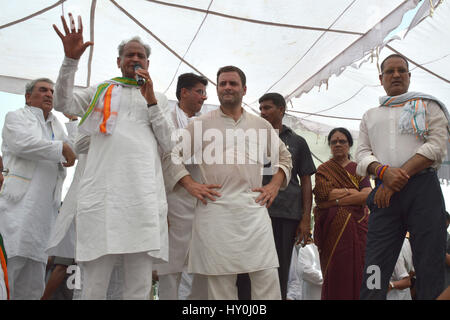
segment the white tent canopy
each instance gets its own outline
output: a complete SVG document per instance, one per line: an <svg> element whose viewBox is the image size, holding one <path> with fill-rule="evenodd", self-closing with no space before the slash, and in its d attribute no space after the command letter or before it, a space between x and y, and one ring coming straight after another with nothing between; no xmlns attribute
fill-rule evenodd
<svg viewBox="0 0 450 320"><path fill-rule="evenodd" d="M60 15L70 12L83 18L85 41L92 40L96 44L86 51L81 59L76 77L76 85L83 87L120 75L116 62L118 44L123 40L138 35L151 46L150 71L156 90L165 93L170 100L175 100L176 78L183 72L201 73L210 80L207 104L218 104L214 86L218 68L225 65L237 65L247 74L247 90L244 102L249 110L258 111L258 97L267 92L280 92L289 102L287 122L298 130L308 130L325 136L331 127L344 126L356 133L359 127L359 119L368 108L376 106L378 97L385 93L379 84L377 62L391 53L398 52L409 58L412 75L410 90L421 91L434 95L450 107L450 33L450 3L437 0L316 0L165 0L22 0L18 2L1 0L0 30L0 91L23 94L25 82L38 77L56 78L64 55L61 42L51 26L55 24L61 29ZM420 6L405 36L384 44L387 35L399 26L405 13Z"/></svg>
<svg viewBox="0 0 450 320"><path fill-rule="evenodd" d="M55 1L37 0L24 0L17 2L2 0L2 16L0 20L0 44L2 48L0 63L0 91L23 93L23 81L44 76L56 78L63 55L62 45L51 24L61 25L60 16L69 12L83 17L85 40L94 40L95 46L82 57L76 77L76 84L83 87L119 75L116 63L117 52L116 48L120 41L135 35L141 36L152 48L150 59L150 70L157 90L166 93L169 98L174 99L176 77L183 72L196 72L205 75L214 84L218 68L225 65L235 65L243 69L247 76L248 91L244 102L253 107L257 107L257 99L267 91L276 91L289 98L307 91L326 80L333 74L338 74L347 66L362 58L375 47L381 44L386 35L400 24L403 14L416 6L419 0L323 0L319 2L310 0L289 0L277 1L255 0L250 1L234 0L153 1L137 0L96 1L80 0ZM210 86L208 103L218 103L214 89Z"/></svg>

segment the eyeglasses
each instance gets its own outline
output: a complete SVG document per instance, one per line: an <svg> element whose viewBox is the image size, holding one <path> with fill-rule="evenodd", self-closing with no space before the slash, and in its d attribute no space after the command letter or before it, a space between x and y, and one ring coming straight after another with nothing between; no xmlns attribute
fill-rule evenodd
<svg viewBox="0 0 450 320"><path fill-rule="evenodd" d="M198 90L190 90L193 91L200 95L201 96L207 97L207 92L201 89L196 89Z"/></svg>
<svg viewBox="0 0 450 320"><path fill-rule="evenodd" d="M347 144L348 142L347 140L341 139L337 139L335 140L331 140L330 143L332 145L336 145L338 143L341 145Z"/></svg>
<svg viewBox="0 0 450 320"><path fill-rule="evenodd" d="M396 72L397 72L401 75L403 75L409 72L407 69L401 68L399 69L389 69L383 72L382 71L382 75L386 75L390 76L394 74Z"/></svg>

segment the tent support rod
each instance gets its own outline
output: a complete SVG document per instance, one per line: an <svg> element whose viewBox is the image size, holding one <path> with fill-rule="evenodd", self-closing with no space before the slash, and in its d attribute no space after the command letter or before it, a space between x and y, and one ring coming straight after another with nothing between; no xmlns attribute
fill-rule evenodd
<svg viewBox="0 0 450 320"><path fill-rule="evenodd" d="M386 47L397 54L399 54L403 56L410 62L415 65L419 68L443 81L450 84L450 80L446 79L430 70L424 67L418 63L405 56L401 53L390 46L388 44Z"/></svg>
<svg viewBox="0 0 450 320"><path fill-rule="evenodd" d="M94 42L94 38L95 12L97 0L92 0L91 6L90 17L90 41ZM92 68L92 63L94 46L90 46L89 57L88 62L87 83L87 87L91 86L90 85L91 74Z"/></svg>
<svg viewBox="0 0 450 320"><path fill-rule="evenodd" d="M61 4L65 2L67 0L60 0L54 4L41 10L34 13L30 15L25 17L6 24L0 26L0 30L4 28L6 28L18 23L25 21L41 14L56 7Z"/></svg>
<svg viewBox="0 0 450 320"><path fill-rule="evenodd" d="M197 37L208 15L208 13L206 13L196 32L190 43L187 48L183 56L183 60L185 56L186 56L195 40ZM180 62L179 62L176 70L169 84L164 92L165 95L174 81L182 62L180 59ZM209 10L214 0L211 0L209 4L208 9Z"/></svg>
<svg viewBox="0 0 450 320"><path fill-rule="evenodd" d="M336 33L358 35L363 35L363 33L343 30L331 29L324 28L295 25L277 23L260 20L244 18L225 14L218 12L212 11L186 6L176 4L168 3L162 1L152 0L145 0L151 2L157 4L183 9L205 13L207 13L225 18L243 21L251 23L267 25L279 27L298 29L317 31L333 32Z"/></svg>
<svg viewBox="0 0 450 320"><path fill-rule="evenodd" d="M350 120L354 120L359 121L362 119L360 118L355 118L343 117L335 116L325 115L314 113L310 113L298 111L292 110L286 110L286 113L292 113L290 112L304 114L309 115L322 117L331 118L339 119Z"/></svg>
<svg viewBox="0 0 450 320"><path fill-rule="evenodd" d="M354 46L371 32L378 26L382 23L397 10L408 2L408 0L405 0L377 23L362 36L360 37L352 43L345 49L341 51L341 53L336 56L315 73L306 80L294 90L290 93L284 97L286 101L290 100L293 96L297 96L306 91L299 92L305 84L306 84L312 79L322 72L331 62L335 61L349 50L354 47ZM336 73L335 71L334 74Z"/></svg>
<svg viewBox="0 0 450 320"><path fill-rule="evenodd" d="M164 42L158 37L148 29L140 22L135 18L132 15L119 5L118 5L116 1L112 0L110 0L114 5L126 15L139 26L145 31L149 34L164 47L170 52L187 65L198 73L203 76L210 82L214 85L216 85L215 82L210 79L195 67L188 62L171 48Z"/></svg>

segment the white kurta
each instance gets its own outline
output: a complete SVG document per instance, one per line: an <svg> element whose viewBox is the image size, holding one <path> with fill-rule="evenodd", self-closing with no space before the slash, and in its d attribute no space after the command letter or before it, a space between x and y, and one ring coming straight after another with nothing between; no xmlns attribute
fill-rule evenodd
<svg viewBox="0 0 450 320"><path fill-rule="evenodd" d="M253 272L278 267L278 259L275 247L270 218L267 209L254 201L261 194L250 190L262 186L262 163L249 163L250 155L248 144L244 150L237 148L232 152L227 152L228 145L224 141L223 145L218 139L215 144L217 152L223 151L223 155L229 154L232 158L232 164L220 164L216 163L208 164L204 161L199 165L201 173L201 183L214 184L219 184L223 186L218 191L223 195L213 202L209 200L206 206L197 201L192 233L192 239L189 250L188 272L209 275L220 275ZM202 124L203 133L210 129L225 138L227 129L263 129L269 134L267 144L263 144L270 157L270 133L274 129L266 120L248 113L244 110L240 119L236 122L219 109L201 116L189 124L187 128L194 140L195 123ZM286 176L283 187L289 179L292 166L289 152L279 138L277 134L273 131L278 143L276 150L279 154L279 163L277 167L282 169ZM202 152L214 145L207 141L197 141ZM175 149L171 155L175 160L179 155L179 150ZM238 164L238 157L245 160L245 164ZM193 141L190 145L196 146Z"/></svg>
<svg viewBox="0 0 450 320"><path fill-rule="evenodd" d="M168 186L173 179L165 178L167 193L168 210L169 232L169 263L157 264L154 267L160 276L161 275L182 272L183 268L187 261L188 250L192 235L192 225L194 217L194 212L197 201L198 200L188 193L185 188L181 187L180 185ZM194 180L200 181L200 171L197 165L186 165L186 168ZM164 176L171 175L173 172L170 159L166 159L166 161L163 165ZM176 118L176 110L171 113L174 125L178 130L179 124Z"/></svg>
<svg viewBox="0 0 450 320"><path fill-rule="evenodd" d="M317 246L313 243L304 246L299 248L298 257L298 271L299 277L302 282L302 300L320 300L323 281L322 273L320 265L320 261L319 254Z"/></svg>
<svg viewBox="0 0 450 320"><path fill-rule="evenodd" d="M68 142L68 138L62 129L61 125L54 115L50 113L46 121L41 109L27 106L28 110L26 114L20 110L8 113L5 119L2 148L4 167L10 169L9 175L5 177L5 182L0 197L0 232L3 237L8 258L19 256L35 260L46 264L48 258L45 250L60 204L62 183L65 176L65 169L60 163L65 160L62 156L62 142ZM31 165L35 167L31 179L26 185L23 196L17 201L7 198L5 191L9 182L14 183L14 179L20 179L21 174L13 171L12 163L14 159L24 159Z"/></svg>
<svg viewBox="0 0 450 320"><path fill-rule="evenodd" d="M409 272L414 270L412 263L412 257L410 245L409 240L405 238L397 261L392 275L390 279L391 282L400 280L404 278L409 276ZM410 288L406 288L401 290L397 289L393 289L388 292L386 299L389 300L412 300Z"/></svg>
<svg viewBox="0 0 450 320"><path fill-rule="evenodd" d="M74 259L75 257L75 241L76 237L75 228L75 218L77 207L77 199L79 188L79 184L84 172L87 157L87 153L89 146L89 137L82 135L78 135L74 149L78 159L72 182L61 206L54 225L52 229L46 252L49 256L55 256Z"/></svg>
<svg viewBox="0 0 450 320"><path fill-rule="evenodd" d="M158 143L165 152L171 149L170 139L173 126L171 122L165 115L167 100L163 94L156 94L158 104L149 108L138 88L124 86L121 91L117 121L113 133L109 136L97 132L92 135L84 174L81 180L77 206L76 225L77 230L76 261L90 261L107 254L118 254L147 252L153 257L167 261L168 256L167 206L160 160L157 148ZM74 77L78 61L73 59L65 58L55 86L55 109L71 114L83 116L97 88L93 87L73 93Z"/></svg>

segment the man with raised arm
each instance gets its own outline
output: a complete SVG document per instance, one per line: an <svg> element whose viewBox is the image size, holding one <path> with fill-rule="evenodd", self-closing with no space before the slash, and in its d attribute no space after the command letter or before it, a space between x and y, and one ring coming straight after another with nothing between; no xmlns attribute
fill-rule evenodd
<svg viewBox="0 0 450 320"><path fill-rule="evenodd" d="M117 65L123 75L80 91L74 91L74 78L79 60L85 49L94 43L83 41L81 17L76 30L73 16L69 14L71 29L61 17L65 35L54 25L55 30L63 43L65 55L55 88L55 109L74 115L81 116L79 131L91 136L85 171L80 183L76 217L77 238L75 258L81 265L83 277L82 299L105 299L111 273L117 259L123 257L124 280L123 299L148 299L151 290L153 262L168 261L167 205L160 159L158 152L158 145L165 151L171 151L170 137L173 129L172 123L164 114L167 103L165 95L154 92L152 80L148 71L150 48L137 37L122 42L118 48ZM137 85L136 74L146 81L141 87Z"/></svg>

